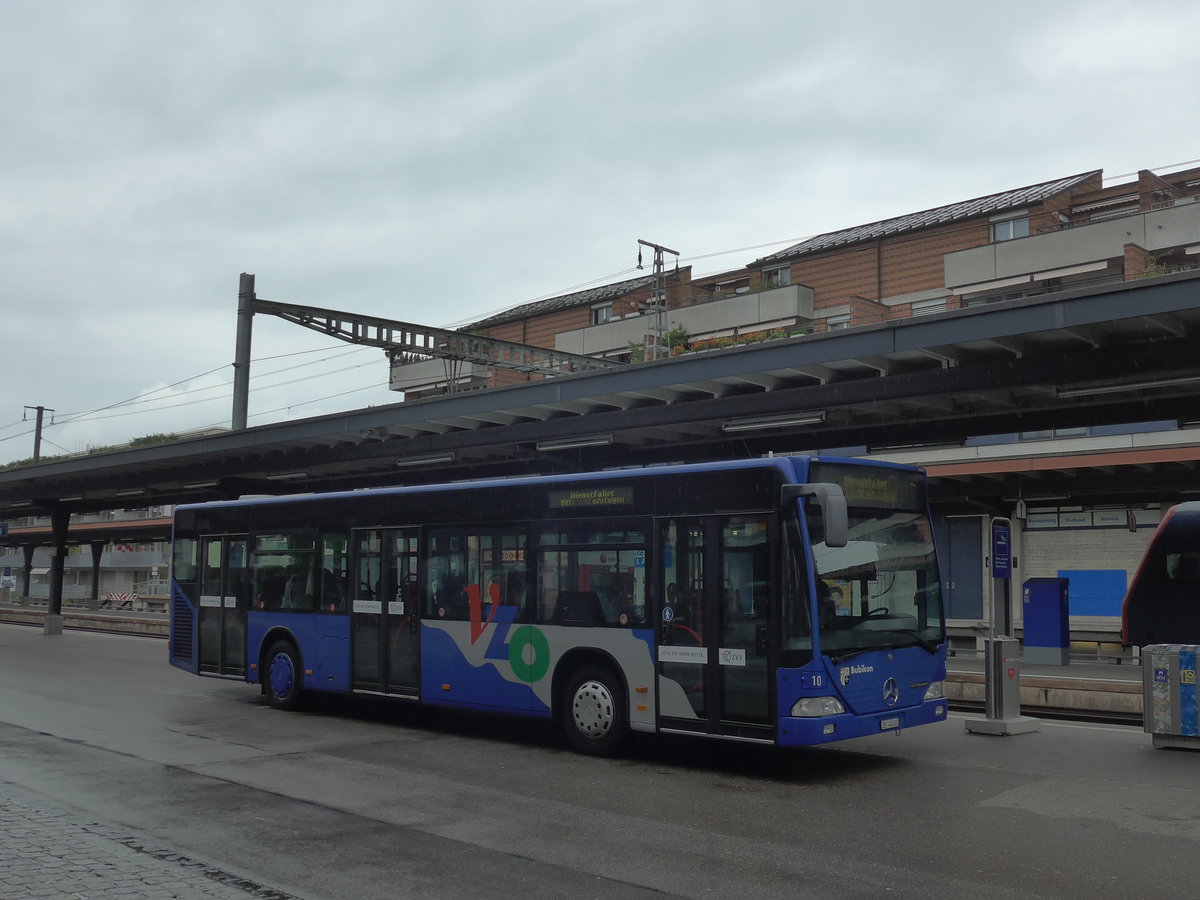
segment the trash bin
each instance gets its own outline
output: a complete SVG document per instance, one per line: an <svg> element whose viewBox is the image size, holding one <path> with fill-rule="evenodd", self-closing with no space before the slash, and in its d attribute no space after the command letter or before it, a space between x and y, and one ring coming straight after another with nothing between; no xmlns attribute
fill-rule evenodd
<svg viewBox="0 0 1200 900"><path fill-rule="evenodd" d="M1200 645L1154 644L1143 648L1144 730L1153 735L1154 746L1200 750L1200 702L1197 690L1197 661L1200 654Z"/></svg>
<svg viewBox="0 0 1200 900"><path fill-rule="evenodd" d="M1069 606L1068 593L1069 579L1053 577L1028 578L1023 584L1023 604L1024 646L1022 659L1029 664L1070 665Z"/></svg>

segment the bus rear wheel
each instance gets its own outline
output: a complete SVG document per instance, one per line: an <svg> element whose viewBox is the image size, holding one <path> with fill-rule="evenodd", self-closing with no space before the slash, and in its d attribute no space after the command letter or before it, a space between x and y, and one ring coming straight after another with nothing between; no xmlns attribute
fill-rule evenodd
<svg viewBox="0 0 1200 900"><path fill-rule="evenodd" d="M561 721L568 744L577 752L595 756L611 756L618 752L625 740L628 729L626 703L620 680L609 668L596 665L586 665L575 671L565 684L562 697Z"/></svg>
<svg viewBox="0 0 1200 900"><path fill-rule="evenodd" d="M298 652L290 641L280 640L272 644L265 658L264 672L265 676L264 689L271 707L282 710L292 710L298 707L302 693L302 673Z"/></svg>

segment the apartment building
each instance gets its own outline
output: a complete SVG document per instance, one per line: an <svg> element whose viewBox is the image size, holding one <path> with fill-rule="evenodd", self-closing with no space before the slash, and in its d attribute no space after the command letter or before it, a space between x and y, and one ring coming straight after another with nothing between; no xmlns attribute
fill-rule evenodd
<svg viewBox="0 0 1200 900"><path fill-rule="evenodd" d="M1200 168L1160 175L1148 170L1106 186L1100 169L822 234L729 271L694 278L691 266L667 270L660 285L652 274L518 306L467 326L464 330L491 337L585 355L637 361L648 344L674 336L671 353L697 351L774 336L847 328L1047 292L1194 268L1200 261ZM469 363L449 365L439 360L406 357L393 364L392 387L413 398L455 390L497 386L536 376ZM666 311L655 315L660 300Z"/></svg>
<svg viewBox="0 0 1200 900"><path fill-rule="evenodd" d="M850 328L1069 289L1077 289L1197 268L1200 256L1200 167L1166 173L1148 171L1107 180L1097 169L819 235L728 271L696 277L686 266L640 277L520 306L467 326L474 333L581 354L638 362L650 344L671 342L670 353L692 352L774 337ZM1072 580L1072 633L1112 647L1116 639L1121 598L1162 511L1150 496L1145 504L1121 510L1057 505L1053 499L1020 506L1016 549L1022 561L1018 578L1063 577ZM1179 447L1193 440L1176 422L968 437L961 448L895 453L896 460L928 466L936 478L937 466L973 456L983 444L1018 464L1032 456L1113 451L1113 447L1162 445ZM956 514L942 518L943 549L957 556L949 601L952 620L964 634L987 626L986 517ZM401 362L393 368L393 387L414 396L498 385L538 376L430 360Z"/></svg>

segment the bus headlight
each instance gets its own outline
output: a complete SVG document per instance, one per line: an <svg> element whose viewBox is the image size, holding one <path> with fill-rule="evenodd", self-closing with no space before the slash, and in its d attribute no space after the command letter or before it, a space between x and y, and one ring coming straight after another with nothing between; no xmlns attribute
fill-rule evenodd
<svg viewBox="0 0 1200 900"><path fill-rule="evenodd" d="M837 698L832 696L807 697L797 700L791 710L791 717L817 717L844 714L846 709Z"/></svg>
<svg viewBox="0 0 1200 900"><path fill-rule="evenodd" d="M945 698L944 681L935 681L930 684L925 693L924 700L938 700Z"/></svg>

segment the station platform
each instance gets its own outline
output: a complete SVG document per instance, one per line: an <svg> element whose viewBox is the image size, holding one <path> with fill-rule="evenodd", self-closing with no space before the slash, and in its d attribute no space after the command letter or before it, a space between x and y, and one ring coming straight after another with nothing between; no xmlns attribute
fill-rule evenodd
<svg viewBox="0 0 1200 900"><path fill-rule="evenodd" d="M62 612L64 628L71 629L141 635L150 637L167 638L169 629L169 614L164 612L112 609L89 610L76 607L65 607ZM46 605L26 605L11 603L0 603L0 623L41 626L47 613Z"/></svg>
<svg viewBox="0 0 1200 900"><path fill-rule="evenodd" d="M1021 711L1028 715L1057 714L1104 717L1135 724L1141 721L1143 710L1143 668L1137 663L1102 663L1086 658L1066 665L1029 664L1018 660ZM947 697L952 702L983 705L985 698L984 661L982 657L964 655L951 657L947 664Z"/></svg>
<svg viewBox="0 0 1200 900"><path fill-rule="evenodd" d="M1136 724L1140 723L1143 711L1142 668L1137 662L1104 663L1085 656L1064 666L1019 663L1021 710L1027 714L1092 716ZM120 610L89 610L63 609L64 628L131 634L167 638L169 614ZM985 697L984 661L982 657L968 653L951 656L948 661L947 697L952 703L965 707L982 707ZM0 622L39 626L45 615L45 608L0 604Z"/></svg>

